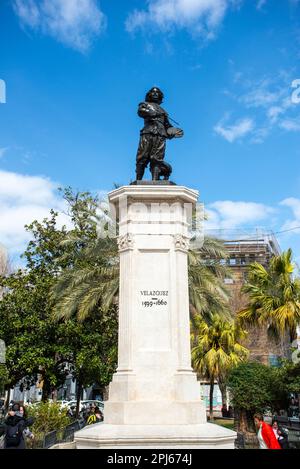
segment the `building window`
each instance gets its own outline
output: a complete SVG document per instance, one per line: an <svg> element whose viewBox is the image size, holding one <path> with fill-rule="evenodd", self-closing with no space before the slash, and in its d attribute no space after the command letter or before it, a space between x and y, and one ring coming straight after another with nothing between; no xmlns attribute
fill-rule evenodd
<svg viewBox="0 0 300 469"><path fill-rule="evenodd" d="M234 266L232 265L236 265L236 258L230 258L229 261L229 265Z"/></svg>

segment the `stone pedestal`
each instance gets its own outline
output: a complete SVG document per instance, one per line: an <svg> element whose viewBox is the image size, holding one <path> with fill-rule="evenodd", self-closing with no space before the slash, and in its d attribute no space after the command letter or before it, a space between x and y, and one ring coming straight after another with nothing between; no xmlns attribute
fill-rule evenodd
<svg viewBox="0 0 300 469"><path fill-rule="evenodd" d="M120 256L118 367L109 388L109 399L105 404L105 423L85 428L75 434L76 448L181 448L205 448L210 447L233 448L234 432L206 422L205 406L200 397L200 386L191 367L187 255L189 244L189 217L198 197L197 192L181 186L145 185L119 187L108 195L117 213L119 230L118 241Z"/></svg>

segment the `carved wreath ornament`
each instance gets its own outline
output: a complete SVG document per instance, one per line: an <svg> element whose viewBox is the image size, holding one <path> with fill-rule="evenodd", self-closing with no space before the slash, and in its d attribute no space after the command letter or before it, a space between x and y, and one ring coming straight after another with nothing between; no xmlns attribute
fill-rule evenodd
<svg viewBox="0 0 300 469"><path fill-rule="evenodd" d="M120 251L128 249L133 248L134 243L134 239L132 234L128 233L127 234L120 236L119 237L117 241L119 250Z"/></svg>
<svg viewBox="0 0 300 469"><path fill-rule="evenodd" d="M186 237L180 234L176 234L174 237L175 248L177 249L181 249L185 251L187 251L189 248L189 238Z"/></svg>

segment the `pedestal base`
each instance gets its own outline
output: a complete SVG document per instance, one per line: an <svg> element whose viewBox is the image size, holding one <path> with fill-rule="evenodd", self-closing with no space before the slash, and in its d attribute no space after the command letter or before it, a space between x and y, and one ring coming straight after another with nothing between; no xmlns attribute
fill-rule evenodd
<svg viewBox="0 0 300 469"><path fill-rule="evenodd" d="M132 185L148 186L157 185L162 185L166 186L171 185L175 185L177 184L173 182L168 180L137 180L130 183L130 185Z"/></svg>
<svg viewBox="0 0 300 469"><path fill-rule="evenodd" d="M77 449L154 449L158 448L171 449L234 449L234 441L236 437L236 433L232 431L215 424L207 423L192 425L113 425L100 423L87 427L75 433L75 441Z"/></svg>

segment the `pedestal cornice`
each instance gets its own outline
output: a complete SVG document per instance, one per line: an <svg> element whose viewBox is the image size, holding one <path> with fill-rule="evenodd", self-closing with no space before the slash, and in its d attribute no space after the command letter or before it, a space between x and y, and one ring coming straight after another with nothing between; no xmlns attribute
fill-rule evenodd
<svg viewBox="0 0 300 469"><path fill-rule="evenodd" d="M109 201L112 203L117 203L122 198L128 197L126 198L132 202L145 202L149 201L154 202L174 202L178 201L186 203L196 203L198 199L199 193L197 190L190 189L184 186L146 186L148 185L140 186L134 186L130 185L128 186L123 186L113 191L108 194Z"/></svg>

